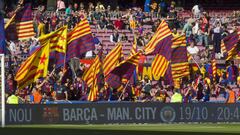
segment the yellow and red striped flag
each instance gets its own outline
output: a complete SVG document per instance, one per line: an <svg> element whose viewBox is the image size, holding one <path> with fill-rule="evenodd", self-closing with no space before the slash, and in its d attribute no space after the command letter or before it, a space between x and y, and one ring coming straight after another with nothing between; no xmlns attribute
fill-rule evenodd
<svg viewBox="0 0 240 135"><path fill-rule="evenodd" d="M63 66L64 66L66 52L67 46L67 26L63 26L57 30L48 34L44 35L40 37L39 36L39 41L41 45L44 45L49 44L50 48L50 59L53 59L54 63L55 64L57 68Z"/></svg>
<svg viewBox="0 0 240 135"><path fill-rule="evenodd" d="M49 56L50 48L49 44L45 44L47 45L42 46L39 48L29 57L22 63L18 71L17 72L15 79L16 80L18 84L18 88L21 89L29 85L34 82L39 78L42 77L46 77L48 70Z"/></svg>
<svg viewBox="0 0 240 135"><path fill-rule="evenodd" d="M112 71L111 70L115 68L117 64L119 64L120 63L122 58L123 58L122 48L122 44L120 43L118 43L116 47L107 54L103 62L103 68L104 76L107 76L108 73Z"/></svg>
<svg viewBox="0 0 240 135"><path fill-rule="evenodd" d="M158 76L163 77L165 74L169 65L170 61L169 61L164 57L161 55L157 54L158 55L154 58L154 62L153 60L151 67L152 69L152 73L154 76Z"/></svg>
<svg viewBox="0 0 240 135"><path fill-rule="evenodd" d="M97 55L93 62L88 69L87 68L83 74L83 79L89 87L92 86L92 85L94 81L94 75L93 70L97 74L100 72L101 64L100 60L98 55ZM95 68L100 69L96 72L95 69Z"/></svg>
<svg viewBox="0 0 240 135"><path fill-rule="evenodd" d="M92 83L89 94L88 95L88 101L95 101L97 100L98 92L98 78L97 76L100 71L100 67L101 63L98 54L94 60L94 63L93 63L91 68L89 69L91 72L91 77L90 81L91 79L91 85Z"/></svg>
<svg viewBox="0 0 240 135"><path fill-rule="evenodd" d="M67 26L64 26L62 27L57 30L50 33L46 35L41 36L40 38L39 36L39 41L41 44L42 45L49 44L50 46L50 52L55 52L53 51L64 53L66 53L67 43L67 28L68 30Z"/></svg>
<svg viewBox="0 0 240 135"><path fill-rule="evenodd" d="M216 81L217 70L217 66L215 56L212 60L212 68L213 76L213 80Z"/></svg>

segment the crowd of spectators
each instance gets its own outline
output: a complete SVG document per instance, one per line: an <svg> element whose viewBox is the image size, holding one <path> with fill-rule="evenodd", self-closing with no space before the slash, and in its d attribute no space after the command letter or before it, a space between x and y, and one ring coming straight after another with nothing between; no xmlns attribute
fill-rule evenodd
<svg viewBox="0 0 240 135"><path fill-rule="evenodd" d="M198 63L201 69L198 71L191 71L191 75L190 79L183 77L180 89L176 89L172 86L164 85L164 77L156 81L151 81L147 75L142 80L138 80L136 84L128 84L124 91L120 91L111 88L104 84L99 90L97 101L139 101L182 102L205 102L219 99L222 101L232 103L237 101L240 97L239 86L239 70L233 61L227 63L225 72L219 73L215 81L209 68L211 64L212 51L216 59L222 59L223 55L221 52L221 40L230 33L236 32L240 20L236 19L240 16L238 11L234 11L232 16L224 17L217 16L211 17L198 5L194 6L190 18L185 18L177 13L184 10L180 8L176 8L176 3L173 1L169 4L165 2L145 4L144 9L140 7L134 7L127 9L121 9L118 7L112 7L108 5L104 5L99 2L95 5L91 2L87 5L80 3L71 3L67 5L61 0L57 0L57 11L46 11L44 6L40 6L34 12L34 29L36 33L36 37L26 41L7 41L8 55L7 54L8 63L8 67L6 75L6 88L9 98L20 97L19 102L30 103L45 103L48 101L87 101L89 89L85 82L81 78L83 73L86 68L83 64L79 64L74 69L69 62L69 67L57 69L51 66L48 76L44 79L39 79L36 83L21 90L17 89L17 85L14 77L18 68L22 61L32 53L39 45L37 38L42 35L49 33L67 24L70 31L79 22L86 16L91 26L97 32L93 32L94 41L97 46L104 46L101 41L96 35L99 31L103 31L108 32L110 29L112 34L109 37L109 43L126 42L133 42L122 30L126 30L136 36L138 47L143 47L148 43L162 20L165 19L169 26L175 36L185 34L187 39L187 51L192 55L194 59L199 59ZM144 28L145 25L150 26L149 29Z"/></svg>

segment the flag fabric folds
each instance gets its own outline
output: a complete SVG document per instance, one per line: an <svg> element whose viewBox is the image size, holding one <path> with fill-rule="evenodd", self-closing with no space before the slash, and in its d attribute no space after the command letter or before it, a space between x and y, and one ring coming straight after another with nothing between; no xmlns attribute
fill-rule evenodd
<svg viewBox="0 0 240 135"><path fill-rule="evenodd" d="M178 36L173 38L172 50L171 63L172 77L175 85L177 85L176 82L179 82L180 79L184 77L189 75L190 74L189 67L188 57L186 45L186 39L185 35L181 35L183 36Z"/></svg>
<svg viewBox="0 0 240 135"><path fill-rule="evenodd" d="M97 100L98 90L98 75L100 71L100 68L101 64L99 56L96 56L95 60L94 58L94 62L91 67L89 71L92 73L90 73L91 75L91 85L92 83L89 94L88 95L88 101L95 101Z"/></svg>
<svg viewBox="0 0 240 135"><path fill-rule="evenodd" d="M103 71L105 76L107 76L107 75L111 70L115 68L116 65L120 63L122 58L123 58L122 48L122 44L120 43L118 43L116 47L109 52L106 56L103 62Z"/></svg>
<svg viewBox="0 0 240 135"><path fill-rule="evenodd" d="M131 56L127 59L118 64L108 75L106 78L106 83L107 81L108 85L115 89L119 89L117 88L121 87L123 79L124 80L131 80L129 79L133 76L134 72L135 69L138 64L141 54L140 52L139 52Z"/></svg>
<svg viewBox="0 0 240 135"><path fill-rule="evenodd" d="M145 46L144 50L146 55L155 54L159 54L165 57L166 57L167 60L170 60L171 58L171 53L168 52L171 52L172 36L172 34L169 28L167 23L163 20L159 26L156 32L153 36L152 38L146 46Z"/></svg>
<svg viewBox="0 0 240 135"><path fill-rule="evenodd" d="M31 38L35 36L33 22L33 16L32 7L30 3L26 3L28 4L24 4L23 10L22 8L19 12L16 13L16 22L17 38L20 40L22 40Z"/></svg>
<svg viewBox="0 0 240 135"><path fill-rule="evenodd" d="M18 71L17 72L15 79L17 81L19 89L21 89L29 85L37 80L38 78L47 76L49 60L49 56L50 48L49 44L45 44L47 45L42 46L39 48L30 56L22 63Z"/></svg>
<svg viewBox="0 0 240 135"><path fill-rule="evenodd" d="M66 51L67 41L67 26L64 26L55 31L43 36L39 37L39 41L41 45L44 45L49 44L50 48L50 59L53 59L53 61L57 68L64 65Z"/></svg>
<svg viewBox="0 0 240 135"><path fill-rule="evenodd" d="M235 33L232 33L227 36L222 40L221 45L221 50L223 54L224 52L224 56L226 56L226 60L230 60L235 56L237 55L237 49L239 37L237 32L233 32Z"/></svg>
<svg viewBox="0 0 240 135"><path fill-rule="evenodd" d="M68 37L67 44L68 42L67 53L67 61L74 57L78 57L79 58L83 57L84 54L89 51L94 50L95 50L95 46L93 38L91 31L90 26L86 18L82 19L79 24L69 33L68 32Z"/></svg>
<svg viewBox="0 0 240 135"><path fill-rule="evenodd" d="M213 80L216 81L217 70L217 66L215 56L212 60L212 68Z"/></svg>
<svg viewBox="0 0 240 135"><path fill-rule="evenodd" d="M149 42L144 49L146 55L157 55L152 63L152 74L155 76L159 76L163 77L165 74L169 65L171 58L172 48L171 50L172 42L172 35L167 23L163 20L159 26L157 30L157 31Z"/></svg>
<svg viewBox="0 0 240 135"><path fill-rule="evenodd" d="M88 87L92 86L95 78L96 78L95 75L95 71L96 73L97 75L100 71L101 67L101 61L98 55L97 55L93 62L88 69L87 68L83 74L83 79L86 83L88 86ZM97 72L95 70L95 68L98 69Z"/></svg>
<svg viewBox="0 0 240 135"><path fill-rule="evenodd" d="M6 47L5 36L4 23L4 19L0 14L0 54L5 54L6 52Z"/></svg>

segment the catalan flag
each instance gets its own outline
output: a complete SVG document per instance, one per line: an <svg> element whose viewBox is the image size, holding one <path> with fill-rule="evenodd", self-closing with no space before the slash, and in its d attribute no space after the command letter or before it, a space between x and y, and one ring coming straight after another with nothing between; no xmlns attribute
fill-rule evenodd
<svg viewBox="0 0 240 135"><path fill-rule="evenodd" d="M4 19L0 14L0 54L5 54L6 52L6 47L5 36L4 23Z"/></svg>
<svg viewBox="0 0 240 135"><path fill-rule="evenodd" d="M33 22L33 16L32 7L30 3L26 3L28 4L24 4L24 6L20 11L16 13L16 22L17 38L20 40L22 40L31 38L35 36Z"/></svg>
<svg viewBox="0 0 240 135"><path fill-rule="evenodd" d="M180 79L184 77L189 75L190 74L189 69L189 65L187 52L186 45L186 39L185 35L181 35L183 36L178 36L173 38L172 51L171 66L173 81L175 82L179 82Z"/></svg>
<svg viewBox="0 0 240 135"><path fill-rule="evenodd" d="M50 59L53 59L54 63L55 63L57 68L64 65L65 56L66 52L67 44L67 26L63 26L65 27L62 27L57 30L46 35L41 36L39 39L40 44L43 45L49 44L50 46Z"/></svg>
<svg viewBox="0 0 240 135"><path fill-rule="evenodd" d="M107 75L111 70L115 68L116 65L120 63L122 58L123 58L122 48L122 44L120 43L118 43L116 47L109 52L106 56L103 62L103 66L104 74L106 77Z"/></svg>
<svg viewBox="0 0 240 135"><path fill-rule="evenodd" d="M232 33L227 36L222 40L221 45L221 50L224 54L226 56L226 60L230 60L231 59L235 56L237 55L237 49L239 37L237 32L233 32L235 33Z"/></svg>
<svg viewBox="0 0 240 135"><path fill-rule="evenodd" d="M21 89L29 85L37 80L38 78L47 76L49 60L49 56L50 48L49 44L45 44L47 45L42 46L39 48L29 57L22 63L18 71L17 72L15 79L17 81L19 89Z"/></svg>
<svg viewBox="0 0 240 135"><path fill-rule="evenodd" d="M91 69L90 67L91 73L91 85L92 83L89 94L88 95L88 101L95 101L97 100L98 92L98 78L97 76L100 71L100 66L101 64L99 56L97 55L95 59L94 60L94 64L93 62Z"/></svg>
<svg viewBox="0 0 240 135"><path fill-rule="evenodd" d="M172 42L172 35L167 23L163 20L159 26L156 32L153 37L149 42L144 49L146 55L151 55L149 54L157 55L152 63L152 74L156 76L161 76L162 78L165 74L169 65L171 58L172 48L171 50Z"/></svg>
<svg viewBox="0 0 240 135"><path fill-rule="evenodd" d="M212 62L212 68L213 80L216 81L217 70L217 66L215 57L213 57Z"/></svg>
<svg viewBox="0 0 240 135"><path fill-rule="evenodd" d="M85 70L85 72L83 74L83 79L86 83L88 86L88 87L92 86L95 78L95 71L96 73L97 74L99 74L101 70L101 65L102 65L101 61L99 57L99 55L97 55L93 62L87 70ZM98 69L97 72L95 70L96 67Z"/></svg>
<svg viewBox="0 0 240 135"><path fill-rule="evenodd" d="M84 54L89 51L94 50L95 50L95 46L93 38L91 31L90 26L86 18L82 19L79 24L69 33L68 32L68 37L67 44L68 42L67 52L67 60L69 60L74 57L78 57L79 58L83 57Z"/></svg>
<svg viewBox="0 0 240 135"><path fill-rule="evenodd" d="M131 56L127 59L118 64L107 76L106 83L107 81L108 85L115 89L117 89L122 86L122 80L130 80L134 73L134 71L139 62L139 61L141 54L140 52L137 53Z"/></svg>

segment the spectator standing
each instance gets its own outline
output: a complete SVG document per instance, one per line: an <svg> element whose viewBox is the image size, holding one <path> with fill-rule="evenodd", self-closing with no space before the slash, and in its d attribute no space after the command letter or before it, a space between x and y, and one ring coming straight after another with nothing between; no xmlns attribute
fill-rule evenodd
<svg viewBox="0 0 240 135"><path fill-rule="evenodd" d="M77 3L74 3L73 10L73 12L78 12L79 8Z"/></svg>
<svg viewBox="0 0 240 135"><path fill-rule="evenodd" d="M235 65L234 66L234 61L231 61L231 63L227 68L228 79L228 83L231 85L235 85L237 81L237 78L239 75L238 67Z"/></svg>
<svg viewBox="0 0 240 135"><path fill-rule="evenodd" d="M18 104L19 103L19 99L14 93L14 91L7 99L7 104Z"/></svg>
<svg viewBox="0 0 240 135"><path fill-rule="evenodd" d="M194 16L194 18L200 18L201 13L200 8L200 6L199 5L195 5L194 7L193 5L192 12Z"/></svg>
<svg viewBox="0 0 240 135"><path fill-rule="evenodd" d="M97 36L96 38L96 34L93 34L93 40L95 44L96 45L100 45L101 43L98 38Z"/></svg>
<svg viewBox="0 0 240 135"><path fill-rule="evenodd" d="M72 14L72 5L70 3L68 7L66 10L67 11L65 11L67 16L71 16Z"/></svg>
<svg viewBox="0 0 240 135"><path fill-rule="evenodd" d="M160 4L159 2L159 7L158 12L160 13L161 17L166 17L167 7L167 5L165 1L163 0L161 0Z"/></svg>
<svg viewBox="0 0 240 135"><path fill-rule="evenodd" d="M182 103L183 98L181 94L180 94L178 89L174 89L174 93L171 98L171 101L169 102L174 103Z"/></svg>
<svg viewBox="0 0 240 135"><path fill-rule="evenodd" d="M212 36L213 41L213 45L215 54L215 58L220 58L221 56L221 35L223 31L221 27L221 24L218 20L216 23L216 26L212 29L213 37Z"/></svg>
<svg viewBox="0 0 240 135"><path fill-rule="evenodd" d="M148 12L150 12L150 8L151 0L145 0L144 8L144 12L150 13Z"/></svg>
<svg viewBox="0 0 240 135"><path fill-rule="evenodd" d="M237 97L235 92L234 92L230 86L227 86L226 89L227 93L225 94L227 94L226 99L226 103L236 103L236 97Z"/></svg>
<svg viewBox="0 0 240 135"><path fill-rule="evenodd" d="M204 42L205 47L208 48L208 35L209 37L208 30L208 24L205 23L207 22L204 22L203 18L201 18L199 24L199 30L198 35L199 37L198 38L201 46L202 45L203 45Z"/></svg>
<svg viewBox="0 0 240 135"><path fill-rule="evenodd" d="M187 42L188 44L191 39L192 34L192 30L194 22L194 20L190 18L186 24L185 23L182 33L183 34L187 35L186 36L186 37Z"/></svg>

